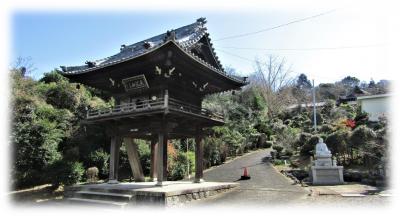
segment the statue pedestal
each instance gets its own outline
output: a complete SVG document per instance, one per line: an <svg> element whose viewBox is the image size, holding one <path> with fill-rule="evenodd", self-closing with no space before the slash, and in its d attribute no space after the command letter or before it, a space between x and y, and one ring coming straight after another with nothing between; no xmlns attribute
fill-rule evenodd
<svg viewBox="0 0 400 216"><path fill-rule="evenodd" d="M311 167L311 171L312 183L315 185L327 185L338 184L342 184L344 183L343 176L343 166L313 166Z"/></svg>
<svg viewBox="0 0 400 216"><path fill-rule="evenodd" d="M310 175L312 179L312 183L315 185L325 185L338 184L342 184L344 183L343 176L343 166L336 166L336 161L334 164L332 161L331 156L326 155L324 156L317 156L317 160L314 161L314 165L311 167L310 171Z"/></svg>

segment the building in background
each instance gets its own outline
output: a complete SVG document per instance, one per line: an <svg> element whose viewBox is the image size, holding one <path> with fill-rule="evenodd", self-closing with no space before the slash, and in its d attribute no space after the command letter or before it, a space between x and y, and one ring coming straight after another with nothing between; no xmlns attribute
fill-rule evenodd
<svg viewBox="0 0 400 216"><path fill-rule="evenodd" d="M357 98L358 102L361 106L362 111L364 111L368 113L370 122L371 121L378 121L380 116L386 116L386 117L390 115L390 104L391 94L381 94L377 95L363 96Z"/></svg>

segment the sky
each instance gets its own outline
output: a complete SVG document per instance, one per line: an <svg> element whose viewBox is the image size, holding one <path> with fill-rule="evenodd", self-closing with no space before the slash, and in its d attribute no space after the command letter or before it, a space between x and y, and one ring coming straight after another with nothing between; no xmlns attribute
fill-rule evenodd
<svg viewBox="0 0 400 216"><path fill-rule="evenodd" d="M118 10L86 11L77 10L57 11L13 11L11 18L11 51L10 60L14 62L17 57L29 57L36 69L31 75L38 80L42 74L60 66L82 65L87 60L93 60L111 56L119 51L120 45L124 44L128 45L182 26L195 22L198 17L205 17L208 21L206 25L210 34L211 39L222 64L233 68L243 75L248 75L254 71L254 59L264 61L269 54L285 59L287 67L291 69L293 77L303 72L317 83L338 81L348 75L354 76L365 81L385 79L393 79L392 74L385 70L386 53L385 28L385 17L379 12L366 7L326 7L313 8L265 8L261 10L244 9L240 10L182 10L176 11L168 10L148 11L144 10L122 11ZM267 31L242 37L222 39L229 36L258 31L330 11L327 14Z"/></svg>

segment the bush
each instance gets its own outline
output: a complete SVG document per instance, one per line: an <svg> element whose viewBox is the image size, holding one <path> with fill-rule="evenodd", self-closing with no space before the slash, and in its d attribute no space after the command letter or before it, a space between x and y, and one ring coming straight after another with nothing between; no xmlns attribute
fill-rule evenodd
<svg viewBox="0 0 400 216"><path fill-rule="evenodd" d="M322 108L321 113L328 116L330 115L332 111L334 111L336 104L337 103L333 100L327 100L325 104L324 104Z"/></svg>
<svg viewBox="0 0 400 216"><path fill-rule="evenodd" d="M283 155L290 157L293 156L293 151L288 149L285 149L283 153Z"/></svg>
<svg viewBox="0 0 400 216"><path fill-rule="evenodd" d="M329 134L325 141L328 147L332 152L334 154L344 154L346 150L346 147L349 134L348 132L344 130L340 130L333 133Z"/></svg>
<svg viewBox="0 0 400 216"><path fill-rule="evenodd" d="M99 170L100 177L105 178L108 176L109 166L108 160L109 160L110 155L106 152L105 152L101 149L99 149L89 154L89 167L97 167Z"/></svg>
<svg viewBox="0 0 400 216"><path fill-rule="evenodd" d="M275 165L284 165L284 163L285 165L284 160L282 160L276 159L278 160L274 160L273 163Z"/></svg>
<svg viewBox="0 0 400 216"><path fill-rule="evenodd" d="M274 143L273 141L266 141L264 148L271 148Z"/></svg>
<svg viewBox="0 0 400 216"><path fill-rule="evenodd" d="M366 125L362 125L353 130L350 137L350 141L351 147L356 148L360 148L366 145L368 143L366 142L373 141L376 137L376 136L375 132L371 129L365 126Z"/></svg>
<svg viewBox="0 0 400 216"><path fill-rule="evenodd" d="M283 149L283 147L282 146L278 146L274 145L272 148L276 151L278 155L280 155Z"/></svg>
<svg viewBox="0 0 400 216"><path fill-rule="evenodd" d="M312 134L304 132L302 132L298 137L296 142L294 144L295 147L301 147L308 142L312 135Z"/></svg>
<svg viewBox="0 0 400 216"><path fill-rule="evenodd" d="M178 152L176 159L175 164L171 172L171 180L179 180L183 179L186 175L188 170L188 162L187 158L186 153L182 152ZM188 153L189 163L189 171L191 174L194 170L194 166L195 160L193 151Z"/></svg>
<svg viewBox="0 0 400 216"><path fill-rule="evenodd" d="M310 137L310 139L302 146L300 150L300 154L303 156L312 156L313 154L312 150L313 151L317 143L318 143L319 137L314 135L315 136Z"/></svg>
<svg viewBox="0 0 400 216"><path fill-rule="evenodd" d="M355 121L356 127L363 125L366 125L368 123L369 117L367 112L361 111L361 108L358 109L360 110L358 110L356 115L354 119Z"/></svg>
<svg viewBox="0 0 400 216"><path fill-rule="evenodd" d="M52 164L49 168L48 175L47 175L54 188L56 188L61 185L70 185L78 183L82 178L85 172L83 165L79 162L72 162L68 161L60 160Z"/></svg>
<svg viewBox="0 0 400 216"><path fill-rule="evenodd" d="M59 72L55 71L50 71L52 72L44 73L44 77L39 80L40 82L49 83L53 82L58 83L66 81L68 81L68 79L61 75Z"/></svg>
<svg viewBox="0 0 400 216"><path fill-rule="evenodd" d="M257 141L257 147L262 148L266 148L265 145L266 147L267 138L266 134L262 133L258 136Z"/></svg>
<svg viewBox="0 0 400 216"><path fill-rule="evenodd" d="M329 124L324 124L319 128L319 132L322 133L330 134L331 133L335 130L335 128Z"/></svg>
<svg viewBox="0 0 400 216"><path fill-rule="evenodd" d="M140 140L136 139L135 142L137 144L138 148L138 152L144 175L150 175L151 159L151 154L150 143L147 142L143 140Z"/></svg>

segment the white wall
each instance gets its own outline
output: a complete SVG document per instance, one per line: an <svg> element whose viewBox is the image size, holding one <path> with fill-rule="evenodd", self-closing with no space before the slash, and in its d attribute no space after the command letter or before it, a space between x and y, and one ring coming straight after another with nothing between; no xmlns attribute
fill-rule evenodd
<svg viewBox="0 0 400 216"><path fill-rule="evenodd" d="M361 104L362 110L368 113L369 115L369 120L372 121L378 121L379 116L385 115L386 116L390 115L389 111L390 109L390 105L389 103L390 97L381 97L377 98L368 98L360 100L359 100Z"/></svg>

